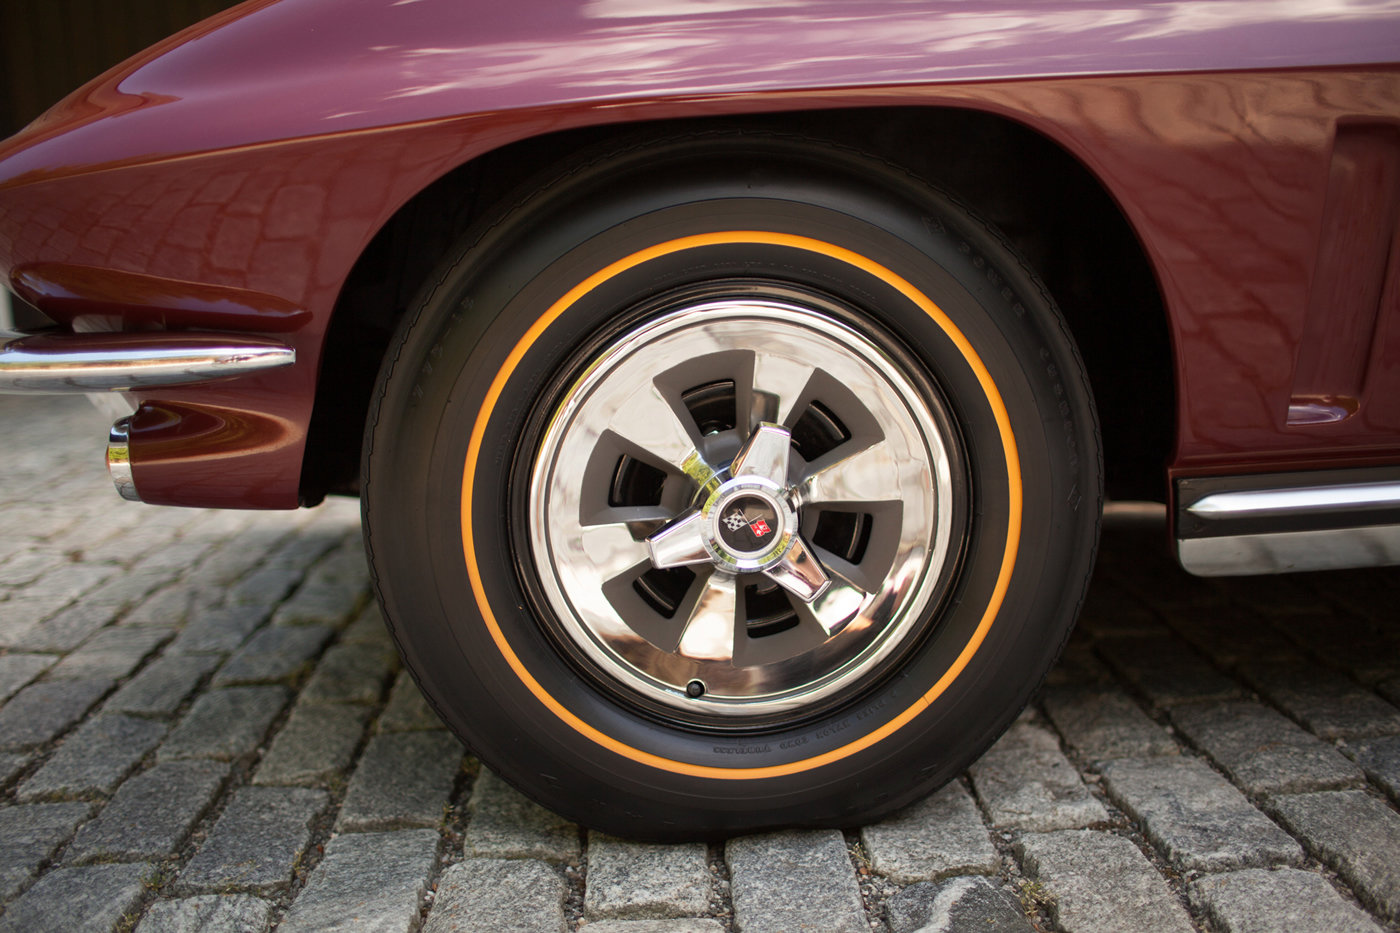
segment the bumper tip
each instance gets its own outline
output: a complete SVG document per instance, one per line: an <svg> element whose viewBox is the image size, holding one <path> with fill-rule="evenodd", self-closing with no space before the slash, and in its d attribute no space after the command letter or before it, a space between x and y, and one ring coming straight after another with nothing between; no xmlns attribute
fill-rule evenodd
<svg viewBox="0 0 1400 933"><path fill-rule="evenodd" d="M124 417L114 422L109 433L106 461L109 473L117 491L123 499L140 502L141 498L135 487L130 458L129 436L130 418Z"/></svg>

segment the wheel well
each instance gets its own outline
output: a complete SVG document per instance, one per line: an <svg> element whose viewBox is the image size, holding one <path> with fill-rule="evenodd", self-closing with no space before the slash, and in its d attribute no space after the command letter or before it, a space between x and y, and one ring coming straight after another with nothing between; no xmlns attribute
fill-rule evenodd
<svg viewBox="0 0 1400 933"><path fill-rule="evenodd" d="M1107 496L1114 499L1163 499L1165 492L1163 468L1173 442L1175 394L1168 326L1154 276L1142 247L1111 196L1075 158L1040 134L1004 117L972 110L906 107L820 111L668 122L653 128L662 133L717 123L805 133L845 144L901 166L958 196L1004 232L1040 274L1063 311L1081 351L1096 398L1104 445ZM619 126L603 126L564 131L517 142L465 163L412 197L381 229L355 264L339 297L326 339L301 479L302 500L311 504L328 493L356 494L363 430L374 381L396 325L441 259L476 219L533 175L573 153L618 135Z"/></svg>

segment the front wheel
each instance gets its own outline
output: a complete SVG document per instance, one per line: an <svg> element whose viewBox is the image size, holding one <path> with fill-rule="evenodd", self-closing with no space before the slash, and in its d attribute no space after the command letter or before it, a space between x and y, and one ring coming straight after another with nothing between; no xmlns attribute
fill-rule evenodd
<svg viewBox="0 0 1400 933"><path fill-rule="evenodd" d="M812 140L719 133L646 144L587 160L471 233L391 347L372 409L363 483L367 540L386 618L428 699L489 767L545 805L595 828L638 838L722 837L774 826L853 826L908 803L953 778L1000 734L1037 687L1066 637L1092 568L1100 493L1098 441L1088 384L1065 325L1041 286L1002 238L963 206L889 166Z"/></svg>

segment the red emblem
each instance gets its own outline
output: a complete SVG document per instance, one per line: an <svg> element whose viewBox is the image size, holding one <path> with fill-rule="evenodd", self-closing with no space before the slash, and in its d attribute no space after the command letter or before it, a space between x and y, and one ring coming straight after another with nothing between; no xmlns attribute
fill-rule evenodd
<svg viewBox="0 0 1400 933"><path fill-rule="evenodd" d="M760 538L769 533L769 528L763 519L757 519L750 526L751 531L755 536Z"/></svg>

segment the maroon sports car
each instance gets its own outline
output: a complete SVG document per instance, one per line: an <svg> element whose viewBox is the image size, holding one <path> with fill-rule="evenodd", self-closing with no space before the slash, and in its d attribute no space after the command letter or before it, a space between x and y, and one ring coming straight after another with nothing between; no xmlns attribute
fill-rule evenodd
<svg viewBox="0 0 1400 933"><path fill-rule="evenodd" d="M727 835L777 825L837 826L878 818L951 779L996 738L1030 697L1066 639L1090 576L1104 498L1167 500L1180 563L1204 575L1400 563L1400 8L1389 0L1171 2L810 0L248 0L102 75L0 146L0 273L42 327L8 335L0 356L3 391L101 393L121 408L107 456L120 494L158 505L285 509L358 493L378 598L408 665L444 720L509 782L575 820L630 836Z"/></svg>

